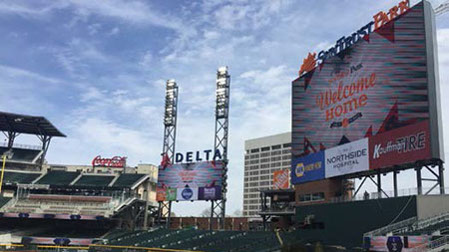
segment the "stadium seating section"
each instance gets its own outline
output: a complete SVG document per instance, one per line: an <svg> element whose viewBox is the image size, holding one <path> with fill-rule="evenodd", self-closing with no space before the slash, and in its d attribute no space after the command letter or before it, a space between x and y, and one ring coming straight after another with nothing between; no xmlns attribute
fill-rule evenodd
<svg viewBox="0 0 449 252"><path fill-rule="evenodd" d="M12 149L13 155L10 161L21 162L31 163L37 159L41 153L42 152L41 150L31 149L14 148ZM0 147L0 153L3 153L9 150L7 147Z"/></svg>
<svg viewBox="0 0 449 252"><path fill-rule="evenodd" d="M61 186L68 185L76 178L81 174L77 172L56 171L49 171L49 172L36 182L36 184L43 184L56 185Z"/></svg>
<svg viewBox="0 0 449 252"><path fill-rule="evenodd" d="M179 230L157 229L147 231L125 232L113 231L104 238L108 240L108 244L114 245L148 247L174 249L226 252L235 251L255 251L264 252L279 250L280 244L274 232L264 231L216 231L187 229ZM284 239L287 237L281 237Z"/></svg>
<svg viewBox="0 0 449 252"><path fill-rule="evenodd" d="M112 186L117 187L130 187L133 185L140 179L145 175L143 174L121 174L119 178L116 180Z"/></svg>
<svg viewBox="0 0 449 252"><path fill-rule="evenodd" d="M75 184L75 185L80 186L107 186L111 183L114 178L114 176L110 176L90 175L83 175Z"/></svg>
<svg viewBox="0 0 449 252"><path fill-rule="evenodd" d="M43 174L36 172L19 172L11 170L6 170L4 174L4 183L7 184L33 184L31 183L58 186L62 186L103 187L107 187L116 179L112 186L116 188L127 188L131 187L142 178L147 175L143 174L126 174L114 175L110 174L106 175L99 175L83 174L77 181L76 179L82 174L78 172L58 171L49 171L39 179L38 178ZM37 178L39 181L34 182ZM75 184L71 184L75 181Z"/></svg>
<svg viewBox="0 0 449 252"><path fill-rule="evenodd" d="M107 217L111 215L113 210L110 206L111 197L97 196L85 196L63 195L35 195L31 194L25 198L20 198L13 204L5 209L5 212L18 213L27 213L50 214L59 214L82 215L104 216Z"/></svg>
<svg viewBox="0 0 449 252"><path fill-rule="evenodd" d="M5 171L4 175L4 179L3 183L8 184L29 184L31 183L41 175L40 173L29 173L13 172Z"/></svg>

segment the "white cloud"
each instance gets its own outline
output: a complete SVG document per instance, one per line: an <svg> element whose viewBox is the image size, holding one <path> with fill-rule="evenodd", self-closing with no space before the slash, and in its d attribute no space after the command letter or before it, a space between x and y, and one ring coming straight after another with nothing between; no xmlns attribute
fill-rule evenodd
<svg viewBox="0 0 449 252"><path fill-rule="evenodd" d="M106 98L105 94L98 89L94 87L88 87L86 92L82 93L81 96L80 101L85 102L93 101L97 100L101 100Z"/></svg>
<svg viewBox="0 0 449 252"><path fill-rule="evenodd" d="M140 61L139 64L143 69L148 70L153 62L153 57L151 51L150 52L149 50L145 52Z"/></svg>
<svg viewBox="0 0 449 252"><path fill-rule="evenodd" d="M93 23L95 24L92 24L87 27L89 35L92 35L90 36L97 34L100 29L101 29L102 25L98 23Z"/></svg>
<svg viewBox="0 0 449 252"><path fill-rule="evenodd" d="M12 78L22 78L22 77L26 78L40 81L50 83L62 83L62 81L54 78L44 76L40 74L26 70L3 65L0 65L0 71L4 77L5 76Z"/></svg>
<svg viewBox="0 0 449 252"><path fill-rule="evenodd" d="M42 17L47 14L53 10L65 7L67 5L62 1L52 1L42 6L38 4L29 2L19 1L14 1L12 2L4 2L0 3L0 12L7 14L13 13L27 18L32 17Z"/></svg>
<svg viewBox="0 0 449 252"><path fill-rule="evenodd" d="M117 35L120 31L121 30L117 27L115 27L112 29L111 30L108 35L113 36L113 35Z"/></svg>

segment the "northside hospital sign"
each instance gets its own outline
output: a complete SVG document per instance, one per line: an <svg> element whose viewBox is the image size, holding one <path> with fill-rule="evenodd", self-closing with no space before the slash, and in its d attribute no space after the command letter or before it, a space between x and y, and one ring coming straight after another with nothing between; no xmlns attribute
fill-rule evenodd
<svg viewBox="0 0 449 252"><path fill-rule="evenodd" d="M349 36L338 39L334 47L317 53L309 53L299 71L299 77L292 82L292 159L291 180L293 184L342 176L351 177L375 170L398 166L409 168L417 161L430 160L444 160L444 153L442 144L441 119L437 70L434 18L430 3L423 1L410 8L409 0L402 0L388 11L376 13L371 22Z"/></svg>

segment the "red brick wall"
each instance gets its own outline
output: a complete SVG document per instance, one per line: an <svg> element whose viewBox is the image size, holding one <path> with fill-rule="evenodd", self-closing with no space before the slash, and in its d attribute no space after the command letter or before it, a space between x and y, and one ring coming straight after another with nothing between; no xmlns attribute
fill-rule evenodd
<svg viewBox="0 0 449 252"><path fill-rule="evenodd" d="M341 196L342 186L342 179L326 179L324 180L314 181L301 184L295 185L295 195L296 205L315 204L323 203L329 201L335 197ZM318 193L323 192L325 197L325 201L307 202L299 202L299 195L308 194Z"/></svg>

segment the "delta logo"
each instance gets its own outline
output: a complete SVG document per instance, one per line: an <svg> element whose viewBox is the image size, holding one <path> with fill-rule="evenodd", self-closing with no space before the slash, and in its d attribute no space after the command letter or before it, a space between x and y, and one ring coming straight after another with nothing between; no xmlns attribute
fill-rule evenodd
<svg viewBox="0 0 449 252"><path fill-rule="evenodd" d="M305 168L303 163L298 163L296 166L295 173L297 178L298 177L302 177L304 174Z"/></svg>

